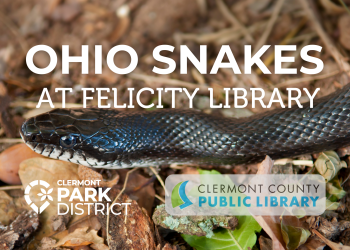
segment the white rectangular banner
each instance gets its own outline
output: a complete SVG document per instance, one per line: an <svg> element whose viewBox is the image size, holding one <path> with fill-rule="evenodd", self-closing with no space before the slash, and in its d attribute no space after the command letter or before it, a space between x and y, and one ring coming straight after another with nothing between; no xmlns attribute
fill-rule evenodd
<svg viewBox="0 0 350 250"><path fill-rule="evenodd" d="M172 215L278 215L294 215L298 216L311 215L320 215L325 211L326 197L326 183L324 179L321 175L279 175L275 174L267 175L234 175L204 174L202 175L172 175L168 176L165 183L166 189L166 211Z"/></svg>

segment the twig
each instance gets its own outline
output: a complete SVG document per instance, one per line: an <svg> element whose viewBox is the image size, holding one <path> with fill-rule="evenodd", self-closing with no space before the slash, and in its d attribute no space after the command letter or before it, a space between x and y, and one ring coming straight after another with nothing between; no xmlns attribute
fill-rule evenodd
<svg viewBox="0 0 350 250"><path fill-rule="evenodd" d="M164 203L165 203L165 200L161 197L159 195L155 194L155 197Z"/></svg>
<svg viewBox="0 0 350 250"><path fill-rule="evenodd" d="M343 0L339 0L339 1L341 4L345 9L348 13L349 14L350 14L350 10L346 4L345 4Z"/></svg>
<svg viewBox="0 0 350 250"><path fill-rule="evenodd" d="M318 17L317 11L315 7L314 2L309 0L299 0L300 3L305 11L306 15L309 19L314 27L319 36L322 40L326 48L332 56L337 63L340 68L342 72L346 72L349 76L350 70L350 65L337 49L333 42L324 30Z"/></svg>
<svg viewBox="0 0 350 250"><path fill-rule="evenodd" d="M197 0L197 3L199 11L202 16L206 16L207 14L207 4L206 0Z"/></svg>
<svg viewBox="0 0 350 250"><path fill-rule="evenodd" d="M23 186L21 185L15 185L11 186L4 186L0 187L1 192L2 191L9 190L19 189L23 189Z"/></svg>
<svg viewBox="0 0 350 250"><path fill-rule="evenodd" d="M253 43L254 41L254 40L247 28L242 24L240 22L227 7L223 1L224 0L217 0L216 2L219 10L222 14L232 25L237 27L241 29L244 34L246 39L249 43Z"/></svg>
<svg viewBox="0 0 350 250"><path fill-rule="evenodd" d="M153 167L149 167L152 172L154 173L157 178L159 182L163 188L165 192L166 196L168 196L168 193L165 187L165 185L163 181L159 175L159 174Z"/></svg>
<svg viewBox="0 0 350 250"><path fill-rule="evenodd" d="M237 40L244 35L243 30L238 28L236 31L230 33L223 36L218 37L215 41L212 41L217 45L223 45L233 41ZM261 21L263 22L258 22L253 24L247 28L249 33L251 34L259 30L265 29L266 25L267 25L267 21Z"/></svg>
<svg viewBox="0 0 350 250"><path fill-rule="evenodd" d="M0 143L23 143L23 140L20 138L1 138L0 141Z"/></svg>
<svg viewBox="0 0 350 250"><path fill-rule="evenodd" d="M177 46L178 46L183 43L184 40L189 41L193 41L197 43L202 44L214 43L217 45L227 44L228 43L234 41L238 39L244 35L243 30L237 27L233 27L235 28L231 28L221 29L221 30L217 32L201 34L189 33L176 33L174 36ZM258 22L252 25L247 28L249 33L253 33L257 30L263 29L266 26L267 22L265 21L261 21L263 22Z"/></svg>
<svg viewBox="0 0 350 250"><path fill-rule="evenodd" d="M315 32L309 32L311 33L302 34L292 38L289 40L289 44L295 44L301 42L301 41L310 40L316 37L317 35L317 33Z"/></svg>
<svg viewBox="0 0 350 250"><path fill-rule="evenodd" d="M274 86L279 88L290 87L291 85L300 84L298 83L308 82L310 81L324 79L338 74L341 72L338 70L334 71L332 71L332 72L320 75L311 76L307 77L300 78L287 80L283 82L276 85Z"/></svg>
<svg viewBox="0 0 350 250"><path fill-rule="evenodd" d="M109 225L109 221L112 205L117 201L121 194L125 191L126 187L129 177L129 175L133 172L139 168L133 168L127 172L123 187L122 189L113 201L110 207L109 206L109 211L107 215L106 227L107 239L108 245L110 242Z"/></svg>
<svg viewBox="0 0 350 250"><path fill-rule="evenodd" d="M316 230L314 229L312 229L312 232L318 236L322 241L328 245L331 249L336 250L350 250L350 247L348 246L344 246L333 242L324 237L323 235Z"/></svg>
<svg viewBox="0 0 350 250"><path fill-rule="evenodd" d="M284 0L278 0L275 6L272 14L270 18L263 34L258 41L255 46L253 54L257 54L256 53L265 43L267 39L270 34L273 27L277 19L284 2ZM300 0L302 1L304 0Z"/></svg>
<svg viewBox="0 0 350 250"><path fill-rule="evenodd" d="M281 159L274 161L274 165L285 165L289 163L292 163L294 165L298 165L313 166L314 164L312 160L295 160L287 158L283 158L285 159Z"/></svg>

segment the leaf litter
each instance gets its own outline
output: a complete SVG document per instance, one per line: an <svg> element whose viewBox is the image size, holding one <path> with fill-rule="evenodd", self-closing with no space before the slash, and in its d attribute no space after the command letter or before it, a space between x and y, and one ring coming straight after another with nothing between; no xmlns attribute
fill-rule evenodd
<svg viewBox="0 0 350 250"><path fill-rule="evenodd" d="M170 77L193 87L211 86L216 89L235 86L247 88L262 87L269 96L273 83L281 88L290 87L320 88L322 97L348 83L348 76L341 71L349 64L343 57L349 57L349 15L343 6L336 1L320 0L320 6L308 8L305 4L292 1L284 1L282 7L277 7L282 1L207 1L177 1L165 2L160 0L106 1L20 1L2 0L0 4L0 9L7 13L0 12L1 31L0 50L0 97L1 109L0 130L1 139L13 140L24 118L49 110L46 106L39 110L34 107L43 87L51 88L50 93L55 103L60 103L63 98L52 90L56 87L73 87L75 92L65 97L70 106L78 106L81 101L75 90L84 87L117 87L123 89L118 93L125 102L125 89L130 86L136 89L147 86L156 87L173 82L169 79L153 76L151 70L155 62L150 60L153 48L158 44L187 45L194 52L199 44L207 43L210 50L208 61L210 66L221 44L229 44L239 64L243 61L242 44L255 44L263 37L267 44L311 44L326 45L320 55L325 63L324 72L316 76L306 77L302 74L283 76L274 74L262 76L259 72L254 70L251 75L235 75L224 69L213 75L201 75L189 64L189 74L183 75L176 69ZM349 152L344 151L339 157L333 152L326 152L312 156L307 159L317 163L312 173L321 173L327 180L327 212L319 217L298 218L299 222L303 222L303 227L283 223L285 237L282 237L281 218L261 216L238 218L239 226L233 231L221 228L214 229L213 233L220 243L227 238L232 245L242 232L250 232L246 239L250 248L258 246L262 249L262 235L270 237L273 248L278 249L291 243L300 244L307 239L300 249L318 249L326 244L333 249L342 249L338 242L349 245L346 239L349 235L350 186L347 180L348 169L344 162L349 163ZM138 66L138 79L132 74L125 76L116 75L104 67L101 75L82 75L80 64L71 64L69 75L62 75L57 72L43 76L32 74L24 67L26 50L36 44L46 44L57 49L63 44L71 44L72 55L81 55L81 44L102 44L106 50L118 43L129 45L136 49L141 59ZM190 249L189 243L199 249L213 244L211 238L188 235L185 242L174 229L168 235L159 227L161 236L152 238L154 227L150 218L164 197L163 187L152 174L143 170L132 173L120 199L132 200L137 213L118 221L126 228L139 227L138 223L125 225L125 221L130 222L135 218L141 218L150 249ZM26 167L18 173L20 161L34 157L23 144L0 154L0 179L6 183L27 185L30 179L48 177L50 186L54 188L58 178L100 180L102 188L116 186L121 190L125 182L125 172L108 170L100 172L89 169L79 169L75 164L54 163L50 161L32 160L25 161ZM48 210L39 216L40 226L32 232L35 244L28 245L33 249L49 249L63 238L83 240L87 234L96 239L104 238L104 245L108 244L103 219L93 216L57 216L57 211ZM23 212L30 211L23 198L23 192L17 197L12 190L0 190L0 221L5 227L11 225ZM225 116L244 116L265 111L260 107L249 106L244 110L231 109L220 112L209 107L207 94L201 94L194 101L194 107L209 113L218 113ZM255 173L261 169L257 165L216 168L221 173ZM158 175L164 180L169 174L184 172L197 172L192 166L182 166L181 170L162 166ZM308 173L313 167L294 168L283 166L284 171L295 173ZM48 61L46 57L38 54L34 59L37 66L44 67ZM122 56L116 56L117 65L126 65L129 59ZM263 56L264 62L272 67L271 52ZM303 65L299 59L289 65L299 68ZM180 99L176 104L179 108L186 107L187 103ZM122 233L121 245L131 237ZM265 170L271 171L271 162L265 161ZM5 141L0 144L0 150L10 147ZM247 225L253 225L256 230L241 230ZM148 103L152 97L145 95L143 102ZM167 220L171 223L181 226L180 221ZM170 56L177 61L178 55L176 51ZM94 58L89 56L89 65L94 65ZM35 195L34 199L40 204L41 197ZM9 238L13 240L17 237L15 231ZM111 217L111 226L115 225L115 218ZM112 233L112 241L120 238ZM318 21L322 28L314 28ZM334 51L327 47L334 43ZM303 18L311 19L307 25ZM171 104L167 97L165 105ZM165 22L155 22L158 18ZM93 248L92 243L85 247ZM38 189L35 194L43 193ZM321 21L313 17L320 16ZM271 34L266 36L266 29ZM262 227L261 232L256 222ZM305 221L310 227L305 228ZM164 66L158 62L157 67ZM92 105L98 104L94 99ZM307 229L311 234L308 238Z"/></svg>

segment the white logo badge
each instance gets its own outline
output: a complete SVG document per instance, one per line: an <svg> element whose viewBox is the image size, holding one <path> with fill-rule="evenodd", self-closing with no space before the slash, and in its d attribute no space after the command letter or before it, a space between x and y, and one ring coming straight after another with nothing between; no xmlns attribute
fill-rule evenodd
<svg viewBox="0 0 350 250"><path fill-rule="evenodd" d="M24 197L29 206L37 213L40 214L51 204L47 201L45 201L45 202L39 209L37 205L33 203L29 196L30 191L32 187L39 185L43 186L47 189L50 185L46 182L42 180L34 180L36 181L32 181L25 189L25 193ZM52 188L47 191L45 189L41 188L41 192L43 193L39 193L38 196L42 196L41 201L43 201L47 199L53 201L53 198L48 194L51 194L53 190L53 188Z"/></svg>

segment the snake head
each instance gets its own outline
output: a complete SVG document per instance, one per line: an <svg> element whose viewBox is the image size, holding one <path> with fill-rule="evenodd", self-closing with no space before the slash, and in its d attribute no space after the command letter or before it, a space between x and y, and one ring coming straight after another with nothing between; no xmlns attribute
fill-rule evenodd
<svg viewBox="0 0 350 250"><path fill-rule="evenodd" d="M95 153L97 144L94 138L100 138L99 135L105 126L96 109L82 109L56 109L46 113L30 118L23 123L20 132L22 138L27 145L33 150L38 153L48 157L72 162L88 166L97 166L102 165L106 162L101 161L101 157Z"/></svg>

